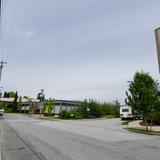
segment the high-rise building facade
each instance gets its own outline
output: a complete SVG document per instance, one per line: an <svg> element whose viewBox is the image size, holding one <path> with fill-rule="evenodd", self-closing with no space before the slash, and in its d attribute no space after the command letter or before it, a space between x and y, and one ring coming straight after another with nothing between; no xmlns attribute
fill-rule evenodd
<svg viewBox="0 0 160 160"><path fill-rule="evenodd" d="M159 74L160 72L160 27L156 29L155 32L156 41L157 51L158 64L159 68Z"/></svg>

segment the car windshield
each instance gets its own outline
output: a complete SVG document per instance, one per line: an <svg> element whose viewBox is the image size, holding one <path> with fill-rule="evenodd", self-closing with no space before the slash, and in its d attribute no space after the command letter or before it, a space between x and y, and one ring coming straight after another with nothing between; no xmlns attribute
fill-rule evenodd
<svg viewBox="0 0 160 160"><path fill-rule="evenodd" d="M129 112L129 109L122 109L122 112Z"/></svg>

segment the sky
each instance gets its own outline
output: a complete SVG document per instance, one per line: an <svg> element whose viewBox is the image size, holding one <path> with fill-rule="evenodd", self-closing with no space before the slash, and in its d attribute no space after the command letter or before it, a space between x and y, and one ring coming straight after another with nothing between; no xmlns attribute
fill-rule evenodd
<svg viewBox="0 0 160 160"><path fill-rule="evenodd" d="M132 80L136 71L142 71L147 72L157 80L159 80L158 67L155 40L154 30L160 26L160 0L151 1L141 0L128 1L128 0L62 0L5 0L3 4L1 46L1 59L9 63L3 67L2 82L2 91L18 91L18 95L36 97L38 92L43 88L46 97L51 97L56 99L77 100L82 100L92 98L101 101L112 101L118 99L123 105L125 97L125 92L128 87L127 81Z"/></svg>

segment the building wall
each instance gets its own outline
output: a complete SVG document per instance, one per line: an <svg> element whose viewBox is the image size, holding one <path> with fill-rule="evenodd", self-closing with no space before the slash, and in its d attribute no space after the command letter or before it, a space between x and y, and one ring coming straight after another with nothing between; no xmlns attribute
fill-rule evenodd
<svg viewBox="0 0 160 160"><path fill-rule="evenodd" d="M64 105L58 104L60 105L56 104L54 107L54 109L53 113L58 114L62 111L64 110L69 111L75 110L78 109L78 106L68 105L70 104L66 105Z"/></svg>

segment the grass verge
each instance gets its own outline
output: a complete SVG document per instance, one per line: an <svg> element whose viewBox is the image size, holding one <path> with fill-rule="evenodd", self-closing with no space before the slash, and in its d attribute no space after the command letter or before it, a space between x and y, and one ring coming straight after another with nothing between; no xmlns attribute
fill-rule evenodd
<svg viewBox="0 0 160 160"><path fill-rule="evenodd" d="M137 128L133 128L125 127L127 128L123 128L125 129L129 131L130 131L142 134L153 135L160 136L160 131L147 131L144 129Z"/></svg>
<svg viewBox="0 0 160 160"><path fill-rule="evenodd" d="M124 121L120 124L123 125L127 125L131 122L135 120L126 120L128 121Z"/></svg>

